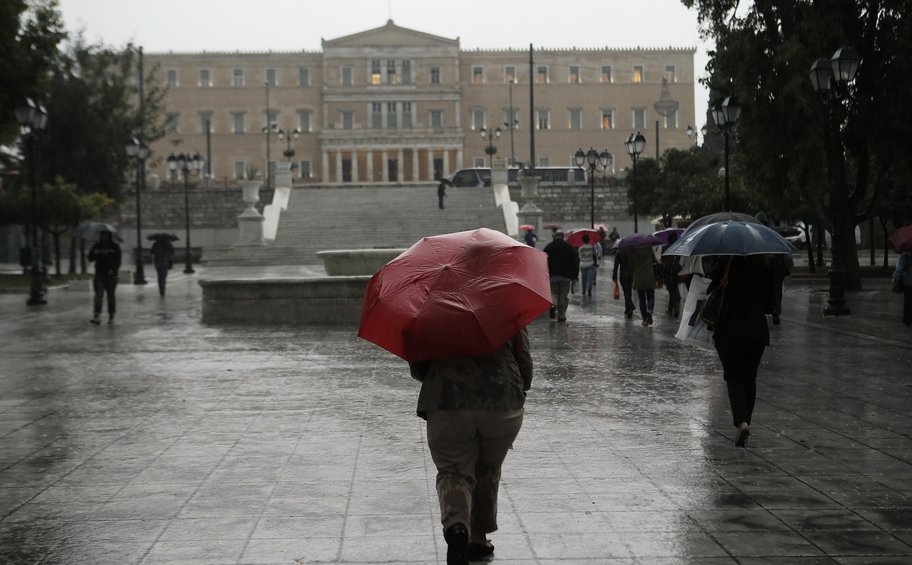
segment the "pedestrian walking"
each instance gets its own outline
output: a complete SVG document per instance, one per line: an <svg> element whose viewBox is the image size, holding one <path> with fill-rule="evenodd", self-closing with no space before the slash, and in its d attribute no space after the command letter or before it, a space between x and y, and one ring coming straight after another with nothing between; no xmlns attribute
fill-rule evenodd
<svg viewBox="0 0 912 565"><path fill-rule="evenodd" d="M547 260L553 305L550 310L550 318L555 319L559 322L566 322L566 313L569 302L569 296L571 285L578 277L579 269L579 256L571 245L564 240L564 232L560 230L555 230L552 241L543 249L548 256Z"/></svg>
<svg viewBox="0 0 912 565"><path fill-rule="evenodd" d="M532 247L536 247L537 241L538 241L538 237L534 229L527 229L524 236L524 240L526 244Z"/></svg>
<svg viewBox="0 0 912 565"><path fill-rule="evenodd" d="M614 253L613 246L621 237L616 227L612 227L612 231L608 235L608 242L609 242L607 246L610 251Z"/></svg>
<svg viewBox="0 0 912 565"><path fill-rule="evenodd" d="M88 256L88 260L95 263L95 275L93 279L94 300L93 309L93 316L90 322L96 325L100 324L100 317L103 307L104 296L107 295L108 323L112 325L116 311L116 303L115 292L118 281L118 274L121 263L121 248L113 239L112 232L104 230L99 232L99 241L91 247Z"/></svg>
<svg viewBox="0 0 912 565"><path fill-rule="evenodd" d="M153 244L151 250L153 257L154 266L157 272L158 286L161 298L165 296L167 276L169 271L173 265L174 248L169 239L165 238L159 238Z"/></svg>
<svg viewBox="0 0 912 565"><path fill-rule="evenodd" d="M592 288L595 278L595 274L598 264L598 256L594 245L590 243L590 237L586 234L582 234L582 244L577 250L580 269L580 274L583 296L592 296Z"/></svg>
<svg viewBox="0 0 912 565"><path fill-rule="evenodd" d="M660 262L662 266L661 272L664 278L663 283L668 293L668 304L666 313L676 318L680 316L681 308L681 296L679 285L678 276L682 269L681 259L680 256L662 254ZM668 239L669 243L662 251L675 242L679 237L675 234L671 234Z"/></svg>
<svg viewBox="0 0 912 565"><path fill-rule="evenodd" d="M777 254L770 256L769 263L774 282L775 292L775 303L772 315L772 320L774 325L778 325L782 322L780 317L782 308L783 289L785 277L790 276L794 262L790 254Z"/></svg>
<svg viewBox="0 0 912 565"><path fill-rule="evenodd" d="M893 284L897 286L902 286L903 300L902 321L907 327L912 326L912 252L904 252L899 257L897 261L896 268L892 276Z"/></svg>
<svg viewBox="0 0 912 565"><path fill-rule="evenodd" d="M446 189L450 184L448 180L444 178L441 178L437 188L438 204L440 210L446 208L444 204L446 196Z"/></svg>
<svg viewBox="0 0 912 565"><path fill-rule="evenodd" d="M707 289L710 294L719 286L724 287L723 305L720 317L713 330L713 342L721 362L729 398L733 424L738 429L734 445L744 448L749 435L756 398L758 369L765 348L770 342L766 315L773 313L776 295L772 273L765 255L744 256L718 256L712 268L712 281Z"/></svg>
<svg viewBox="0 0 912 565"><path fill-rule="evenodd" d="M616 284L619 283L623 292L624 300L624 316L628 319L632 319L635 308L632 298L633 274L630 263L630 249L623 249L617 251L614 257L614 264L613 268L612 279Z"/></svg>
<svg viewBox="0 0 912 565"><path fill-rule="evenodd" d="M427 443L437 471L436 484L447 551L447 565L466 565L471 561L486 560L494 554L494 547L487 535L498 530L497 502L503 462L522 426L524 402L533 378L533 366L526 328L490 355L439 359L410 363L410 374L421 382L417 413L427 421Z"/></svg>
<svg viewBox="0 0 912 565"><path fill-rule="evenodd" d="M637 293L638 300L643 326L647 327L653 325L653 313L655 301L655 291L657 284L655 270L656 258L652 247L646 246L640 246L630 249L630 262L633 279L633 288Z"/></svg>

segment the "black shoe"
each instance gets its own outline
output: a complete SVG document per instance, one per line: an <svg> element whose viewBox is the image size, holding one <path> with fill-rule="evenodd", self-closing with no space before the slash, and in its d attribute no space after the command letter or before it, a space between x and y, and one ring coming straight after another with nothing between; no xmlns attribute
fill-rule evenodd
<svg viewBox="0 0 912 565"><path fill-rule="evenodd" d="M90 318L90 323L97 325L99 325L101 322L98 316L94 316L91 320Z"/></svg>
<svg viewBox="0 0 912 565"><path fill-rule="evenodd" d="M485 544L468 543L468 555L469 561L487 561L493 556L494 550L494 546L489 541Z"/></svg>
<svg viewBox="0 0 912 565"><path fill-rule="evenodd" d="M468 554L468 532L466 526L460 522L452 526L445 531L444 536L448 546L447 553L447 565L468 565L469 561Z"/></svg>
<svg viewBox="0 0 912 565"><path fill-rule="evenodd" d="M551 319L555 319L556 317L556 309L555 307L551 307L549 310L549 318Z"/></svg>
<svg viewBox="0 0 912 565"><path fill-rule="evenodd" d="M738 434L736 438L735 445L737 447L745 447L748 438L750 434L749 424L742 422L739 427Z"/></svg>

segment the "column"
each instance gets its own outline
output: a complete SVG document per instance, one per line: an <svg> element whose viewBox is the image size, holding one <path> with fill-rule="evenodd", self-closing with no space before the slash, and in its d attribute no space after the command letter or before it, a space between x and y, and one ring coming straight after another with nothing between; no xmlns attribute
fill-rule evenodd
<svg viewBox="0 0 912 565"><path fill-rule="evenodd" d="M366 173L366 178L367 182L373 182L374 178L373 149L368 149L366 157L366 166L367 170Z"/></svg>
<svg viewBox="0 0 912 565"><path fill-rule="evenodd" d="M358 149L353 147L351 151L352 167L352 182L359 182Z"/></svg>
<svg viewBox="0 0 912 565"><path fill-rule="evenodd" d="M456 167L457 169L465 167L465 165L463 161L464 157L462 146L456 149Z"/></svg>
<svg viewBox="0 0 912 565"><path fill-rule="evenodd" d="M405 180L404 177L404 152L401 148L398 149L396 154L397 158L397 182L401 182Z"/></svg>
<svg viewBox="0 0 912 565"><path fill-rule="evenodd" d="M449 176L450 172L450 166L449 159L450 149L442 149L443 167L443 176ZM459 164L457 162L457 167Z"/></svg>
<svg viewBox="0 0 912 565"><path fill-rule="evenodd" d="M336 182L341 183L343 182L342 155L341 149L336 149Z"/></svg>
<svg viewBox="0 0 912 565"><path fill-rule="evenodd" d="M329 173L329 158L328 151L324 149L322 152L321 177L323 182L326 183L330 182Z"/></svg>
<svg viewBox="0 0 912 565"><path fill-rule="evenodd" d="M434 180L434 174L435 172L433 167L434 155L434 150L431 146L426 149L427 163L427 168L429 180Z"/></svg>
<svg viewBox="0 0 912 565"><path fill-rule="evenodd" d="M418 148L412 148L412 181L416 181L420 180L419 167Z"/></svg>
<svg viewBox="0 0 912 565"><path fill-rule="evenodd" d="M382 171L382 182L389 182L388 167L388 153L385 149L381 152L381 156L382 164L381 163Z"/></svg>

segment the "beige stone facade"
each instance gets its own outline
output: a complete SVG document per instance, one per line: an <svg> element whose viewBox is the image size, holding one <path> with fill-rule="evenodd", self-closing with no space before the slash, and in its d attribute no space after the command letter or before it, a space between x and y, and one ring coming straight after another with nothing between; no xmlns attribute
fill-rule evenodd
<svg viewBox="0 0 912 565"><path fill-rule="evenodd" d="M424 183L462 168L487 165L487 141L479 133L500 128L503 136L493 142L498 156L527 164L531 156L529 121L535 128L535 156L538 166L570 166L577 148L608 149L614 156L615 171L630 165L623 144L631 132L642 131L648 140L646 155L654 157L657 122L660 152L670 147L687 148L686 126L694 124L694 48L640 49L571 49L533 51L531 73L528 49L462 50L458 41L396 26L391 20L385 26L323 42L321 52L146 54L147 63L159 67L158 76L168 84L169 134L152 147L159 158L150 163L150 172L166 180L169 176L163 157L173 152L207 153L206 126L208 122L212 175L217 184L267 170L267 160L280 161L289 145L276 134L301 128L300 138L293 142L296 183ZM663 86L668 86L664 98L678 103L676 113L662 117L654 105L662 98ZM530 114L530 76L534 82L534 109ZM266 134L267 106L273 128Z"/></svg>

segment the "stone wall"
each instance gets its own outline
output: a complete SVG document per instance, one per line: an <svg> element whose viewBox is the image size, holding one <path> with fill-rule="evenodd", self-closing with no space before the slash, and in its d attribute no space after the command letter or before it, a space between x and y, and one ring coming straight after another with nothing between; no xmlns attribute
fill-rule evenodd
<svg viewBox="0 0 912 565"><path fill-rule="evenodd" d="M544 223L555 222L569 227L589 224L591 193L589 185L576 185L572 186L547 186L538 188L539 197L535 199L536 205L544 212L542 218ZM610 224L633 222L626 210L629 205L626 194L626 186L612 186L595 184L595 222ZM521 189L510 187L511 199L522 205L524 201L521 195Z"/></svg>
<svg viewBox="0 0 912 565"><path fill-rule="evenodd" d="M242 189L234 188L200 190L191 188L188 194L190 223L192 229L212 229L237 228L237 216L246 208L242 199ZM185 226L185 199L183 190L144 191L141 196L142 220L144 234L147 226L170 231L182 230ZM136 211L135 202L135 194L128 194L111 220L115 226L135 226ZM272 190L260 189L260 203L256 207L262 213L263 205L272 202Z"/></svg>

